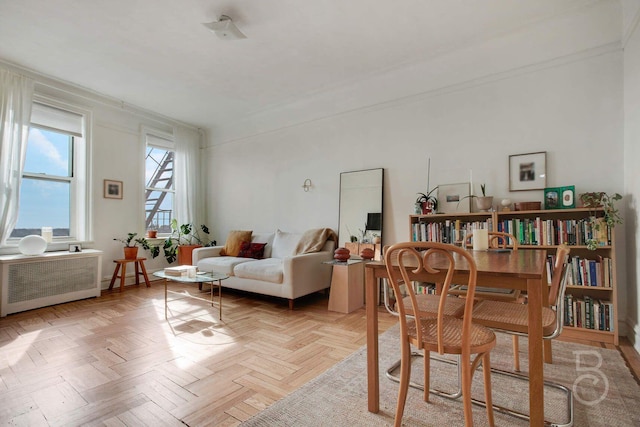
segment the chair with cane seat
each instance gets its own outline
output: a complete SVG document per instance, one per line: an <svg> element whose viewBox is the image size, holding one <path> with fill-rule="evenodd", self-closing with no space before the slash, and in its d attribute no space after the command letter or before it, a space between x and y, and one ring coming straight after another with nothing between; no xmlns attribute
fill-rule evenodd
<svg viewBox="0 0 640 427"><path fill-rule="evenodd" d="M384 258L390 283L396 296L402 295L400 285L412 283L417 272L424 272L435 275L443 286L437 312L428 314L422 313L412 286L405 286L413 312L408 312L404 298L398 298L396 302L400 320L401 350L400 384L395 419L395 427L401 425L409 385L411 365L411 345L424 352L424 400L429 402L430 364L430 352L434 352L459 355L462 374L462 392L466 427L473 425L472 415L471 384L474 370L482 363L483 367L484 387L487 415L490 426L494 424L491 390L490 350L496 346L496 336L490 329L472 322L473 301L476 284L477 270L475 262L467 251L452 245L433 242L406 242L393 245L386 252ZM463 317L458 318L444 314L447 295L455 269L456 260L464 260L468 274L468 287ZM439 262L440 268L433 268L435 262ZM472 361L471 354L475 355Z"/></svg>
<svg viewBox="0 0 640 427"><path fill-rule="evenodd" d="M521 304L490 300L482 300L475 306L473 315L475 321L496 330L514 335L514 360L515 370L519 372L518 336L527 336L528 328L528 308L526 304ZM551 286L549 292L549 307L543 307L543 339L553 339L561 334L564 321L564 296L566 289L567 274L569 270L567 260L570 250L568 246L562 245L557 248L555 265L553 270Z"/></svg>

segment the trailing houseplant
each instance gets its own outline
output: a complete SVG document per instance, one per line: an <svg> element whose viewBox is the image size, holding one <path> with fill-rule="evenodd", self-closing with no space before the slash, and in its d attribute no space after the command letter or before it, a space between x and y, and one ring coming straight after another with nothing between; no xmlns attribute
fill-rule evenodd
<svg viewBox="0 0 640 427"><path fill-rule="evenodd" d="M599 232L604 223L608 228L613 229L616 224L622 224L622 219L619 210L615 207L615 203L623 197L618 193L608 194L604 192L588 192L580 195L580 199L584 207L592 209L590 216L590 223L592 230ZM587 247L591 250L595 250L600 242L597 238L592 238L587 240ZM595 209L602 208L604 213L603 220L597 219Z"/></svg>
<svg viewBox="0 0 640 427"><path fill-rule="evenodd" d="M138 247L142 247L143 249L148 250L153 258L157 257L159 254L159 246L151 245L146 238L142 237L136 237L138 233L128 233L126 238L116 238L112 239L125 244L124 249L126 259L135 259L137 256L137 251Z"/></svg>
<svg viewBox="0 0 640 427"><path fill-rule="evenodd" d="M163 246L163 253L168 263L172 263L178 258L179 248L183 246L183 252L185 247L213 246L216 244L216 240L211 241L208 237L210 233L208 227L203 224L198 227L191 223L178 224L177 219L172 219L170 225L171 229L171 233L165 240Z"/></svg>

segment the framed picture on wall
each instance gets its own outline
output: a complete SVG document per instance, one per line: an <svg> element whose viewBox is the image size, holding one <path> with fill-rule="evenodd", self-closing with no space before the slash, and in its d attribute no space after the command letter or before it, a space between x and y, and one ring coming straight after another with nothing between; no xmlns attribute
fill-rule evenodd
<svg viewBox="0 0 640 427"><path fill-rule="evenodd" d="M470 183L449 184L444 184L438 185L438 213L470 213L470 202L471 198L469 198L470 190Z"/></svg>
<svg viewBox="0 0 640 427"><path fill-rule="evenodd" d="M123 199L123 181L110 180L104 179L104 192L103 197L110 199Z"/></svg>
<svg viewBox="0 0 640 427"><path fill-rule="evenodd" d="M540 190L546 188L546 152L536 152L509 156L509 191Z"/></svg>

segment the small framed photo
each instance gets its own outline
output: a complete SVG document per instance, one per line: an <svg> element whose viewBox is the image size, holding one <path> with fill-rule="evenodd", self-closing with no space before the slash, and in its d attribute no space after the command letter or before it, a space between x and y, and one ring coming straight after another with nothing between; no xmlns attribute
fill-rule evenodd
<svg viewBox="0 0 640 427"><path fill-rule="evenodd" d="M123 181L110 180L104 179L104 198L117 199L123 199Z"/></svg>
<svg viewBox="0 0 640 427"><path fill-rule="evenodd" d="M545 188L544 193L544 205L545 209L568 209L575 208L575 186L564 186L566 187Z"/></svg>
<svg viewBox="0 0 640 427"><path fill-rule="evenodd" d="M446 184L438 185L438 213L470 213L470 183Z"/></svg>
<svg viewBox="0 0 640 427"><path fill-rule="evenodd" d="M540 190L546 188L546 152L536 152L509 156L509 191L515 191Z"/></svg>
<svg viewBox="0 0 640 427"><path fill-rule="evenodd" d="M75 253L82 252L82 248L80 244L70 244L69 247L69 252Z"/></svg>

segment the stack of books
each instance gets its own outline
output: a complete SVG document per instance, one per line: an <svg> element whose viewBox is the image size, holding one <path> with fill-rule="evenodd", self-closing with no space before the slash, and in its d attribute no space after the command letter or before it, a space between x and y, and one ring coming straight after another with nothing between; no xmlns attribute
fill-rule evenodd
<svg viewBox="0 0 640 427"><path fill-rule="evenodd" d="M195 266L185 265L180 265L182 266L168 267L164 268L165 275L175 277L195 277L197 268Z"/></svg>

